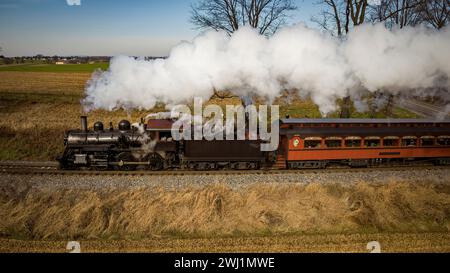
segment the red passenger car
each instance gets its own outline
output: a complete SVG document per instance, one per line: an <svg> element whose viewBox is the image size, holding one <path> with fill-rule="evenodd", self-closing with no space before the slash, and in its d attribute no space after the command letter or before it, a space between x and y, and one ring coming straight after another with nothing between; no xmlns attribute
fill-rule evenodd
<svg viewBox="0 0 450 273"><path fill-rule="evenodd" d="M410 119L285 119L280 122L280 145L277 166L281 168L285 167L293 169L302 168L324 168L331 164L347 164L351 166L358 167L388 163L405 164L418 161L428 161L438 164L450 164L450 121L422 120Z"/></svg>

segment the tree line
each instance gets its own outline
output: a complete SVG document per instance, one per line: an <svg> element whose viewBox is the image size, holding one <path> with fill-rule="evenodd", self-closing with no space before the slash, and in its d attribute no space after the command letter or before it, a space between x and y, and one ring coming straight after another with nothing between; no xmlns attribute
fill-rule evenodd
<svg viewBox="0 0 450 273"><path fill-rule="evenodd" d="M422 24L439 30L449 24L450 18L450 0L317 0L315 4L321 6L321 13L312 17L312 21L322 28L338 36L342 36L346 34L354 27L367 22L376 23L384 23L388 28L414 26ZM298 9L293 0L200 0L191 6L191 22L199 29L207 29L222 30L231 34L243 26L249 26L258 30L260 34L269 36L274 34L280 27L286 24L293 11Z"/></svg>
<svg viewBox="0 0 450 273"><path fill-rule="evenodd" d="M367 22L374 23L384 23L387 28L402 28L409 26L425 25L431 28L440 29L448 25L450 18L450 0L353 0L321 0L315 3L322 6L322 10L320 14L313 17L312 20L324 29L338 36L346 35L352 28Z"/></svg>

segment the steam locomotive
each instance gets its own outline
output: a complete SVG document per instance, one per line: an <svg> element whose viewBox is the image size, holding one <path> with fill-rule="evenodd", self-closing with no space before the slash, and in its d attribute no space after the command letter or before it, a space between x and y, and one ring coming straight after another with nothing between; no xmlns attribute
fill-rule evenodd
<svg viewBox="0 0 450 273"><path fill-rule="evenodd" d="M124 120L119 123L116 130L111 123L107 130L101 122L94 123L92 131L88 129L87 117L81 117L81 130L67 131L64 139L65 149L63 155L58 158L61 169L71 170L76 169L111 170L131 171L139 168L153 171L173 169L206 170L229 169L239 170L266 169L288 169L325 168L335 164L362 167L385 164L411 164L417 162L428 162L438 165L450 165L450 121L409 119L281 119L279 127L280 140L278 150L271 152L264 152L259 148L263 142L259 140L185 140L177 141L173 140L171 130L174 120L168 119L150 119L145 125L143 120L138 124L133 125L128 121Z"/></svg>
<svg viewBox="0 0 450 273"><path fill-rule="evenodd" d="M173 141L171 128L175 120L167 119L154 119L145 124L143 120L138 124L132 126L128 120L120 121L116 130L111 123L109 129L105 130L103 123L99 122L94 123L93 130L88 130L87 117L83 116L81 120L81 130L67 131L64 139L65 149L64 154L58 158L62 169L76 169L85 168L97 170L115 170L130 171L139 168L148 170L177 169L207 170L216 169L257 169L264 165L271 166L271 160L269 156L274 154L260 151L260 141L253 140L233 141L208 141L204 140L200 141L191 140Z"/></svg>

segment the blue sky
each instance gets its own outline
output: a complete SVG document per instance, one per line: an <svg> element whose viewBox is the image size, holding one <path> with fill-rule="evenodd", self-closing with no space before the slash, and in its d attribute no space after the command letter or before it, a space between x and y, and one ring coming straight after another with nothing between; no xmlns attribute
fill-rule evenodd
<svg viewBox="0 0 450 273"><path fill-rule="evenodd" d="M196 0L82 0L80 5L68 5L67 0L0 0L0 47L4 48L0 54L8 56L25 56L38 54L53 55L116 55L121 54L143 56L159 56L166 55L173 46L183 40L190 40L198 34L189 21L190 13L190 6ZM294 0L300 9L293 13L292 22L304 22L311 25L310 19L312 15L317 14L319 6L313 4L314 0ZM76 3L80 0L68 0Z"/></svg>

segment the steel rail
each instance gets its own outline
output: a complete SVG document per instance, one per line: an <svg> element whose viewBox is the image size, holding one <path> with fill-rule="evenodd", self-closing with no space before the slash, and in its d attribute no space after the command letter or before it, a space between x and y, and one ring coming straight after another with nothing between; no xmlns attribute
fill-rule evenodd
<svg viewBox="0 0 450 273"><path fill-rule="evenodd" d="M324 169L298 169L294 170L272 169L246 170L213 170L209 171L181 170L173 170L153 171L147 170L125 171L119 171L73 170L59 170L57 162L0 162L0 173L15 174L46 175L44 174L55 175L73 175L96 176L194 176L235 175L267 175L290 174L309 174L332 173L348 173L361 172L388 171L410 171L412 168L424 170L435 170L450 169L450 166L435 166L431 164L422 164L395 166L380 166L363 168L339 167L331 167Z"/></svg>

